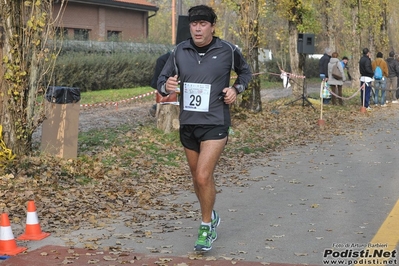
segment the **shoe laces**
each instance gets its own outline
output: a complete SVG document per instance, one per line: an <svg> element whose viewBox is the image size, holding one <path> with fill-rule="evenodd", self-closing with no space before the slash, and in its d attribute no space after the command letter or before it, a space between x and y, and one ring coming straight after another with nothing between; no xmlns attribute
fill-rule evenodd
<svg viewBox="0 0 399 266"><path fill-rule="evenodd" d="M201 226L199 230L198 238L200 239L204 239L204 240L210 237L211 235L211 231L209 227L207 226Z"/></svg>

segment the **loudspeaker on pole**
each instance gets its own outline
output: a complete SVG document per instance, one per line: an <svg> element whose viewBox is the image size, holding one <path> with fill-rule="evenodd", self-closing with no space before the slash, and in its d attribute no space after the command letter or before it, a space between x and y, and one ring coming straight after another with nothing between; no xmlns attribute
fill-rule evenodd
<svg viewBox="0 0 399 266"><path fill-rule="evenodd" d="M188 16L186 16L180 15L178 18L178 22L176 38L176 45L183 41L184 41L191 37L190 31L189 22Z"/></svg>
<svg viewBox="0 0 399 266"><path fill-rule="evenodd" d="M297 52L301 54L314 54L315 50L315 36L314 34L300 33L298 34L297 47Z"/></svg>

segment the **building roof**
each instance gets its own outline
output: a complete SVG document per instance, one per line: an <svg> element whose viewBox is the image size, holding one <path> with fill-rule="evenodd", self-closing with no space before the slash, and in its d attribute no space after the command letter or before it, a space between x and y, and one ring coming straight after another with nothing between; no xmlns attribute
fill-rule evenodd
<svg viewBox="0 0 399 266"><path fill-rule="evenodd" d="M77 3L94 5L101 6L107 6L112 7L129 9L141 11L158 11L159 8L154 4L147 2L149 1L143 0L68 0L68 2L72 2Z"/></svg>
<svg viewBox="0 0 399 266"><path fill-rule="evenodd" d="M149 1L141 0L114 0L112 1L119 2L123 2L128 3L141 5L146 6L155 6L157 5L147 2Z"/></svg>

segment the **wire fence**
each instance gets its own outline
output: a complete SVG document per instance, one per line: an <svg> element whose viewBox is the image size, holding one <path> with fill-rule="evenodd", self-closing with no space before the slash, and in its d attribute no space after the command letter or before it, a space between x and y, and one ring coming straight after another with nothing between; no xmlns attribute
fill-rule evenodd
<svg viewBox="0 0 399 266"><path fill-rule="evenodd" d="M104 52L108 53L121 52L144 53L161 54L171 50L174 46L173 45L146 43L122 42L117 42L113 41L109 42L91 41L68 40L64 40L57 45L61 45L63 52L70 51L95 52Z"/></svg>

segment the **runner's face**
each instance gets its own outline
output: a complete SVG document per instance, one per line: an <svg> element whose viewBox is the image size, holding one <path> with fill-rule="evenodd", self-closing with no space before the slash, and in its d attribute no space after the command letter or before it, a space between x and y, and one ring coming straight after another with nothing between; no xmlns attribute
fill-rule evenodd
<svg viewBox="0 0 399 266"><path fill-rule="evenodd" d="M208 45L212 40L213 39L214 25L207 21L202 20L200 21L195 21L190 23L190 32L194 42L198 47L202 47Z"/></svg>

